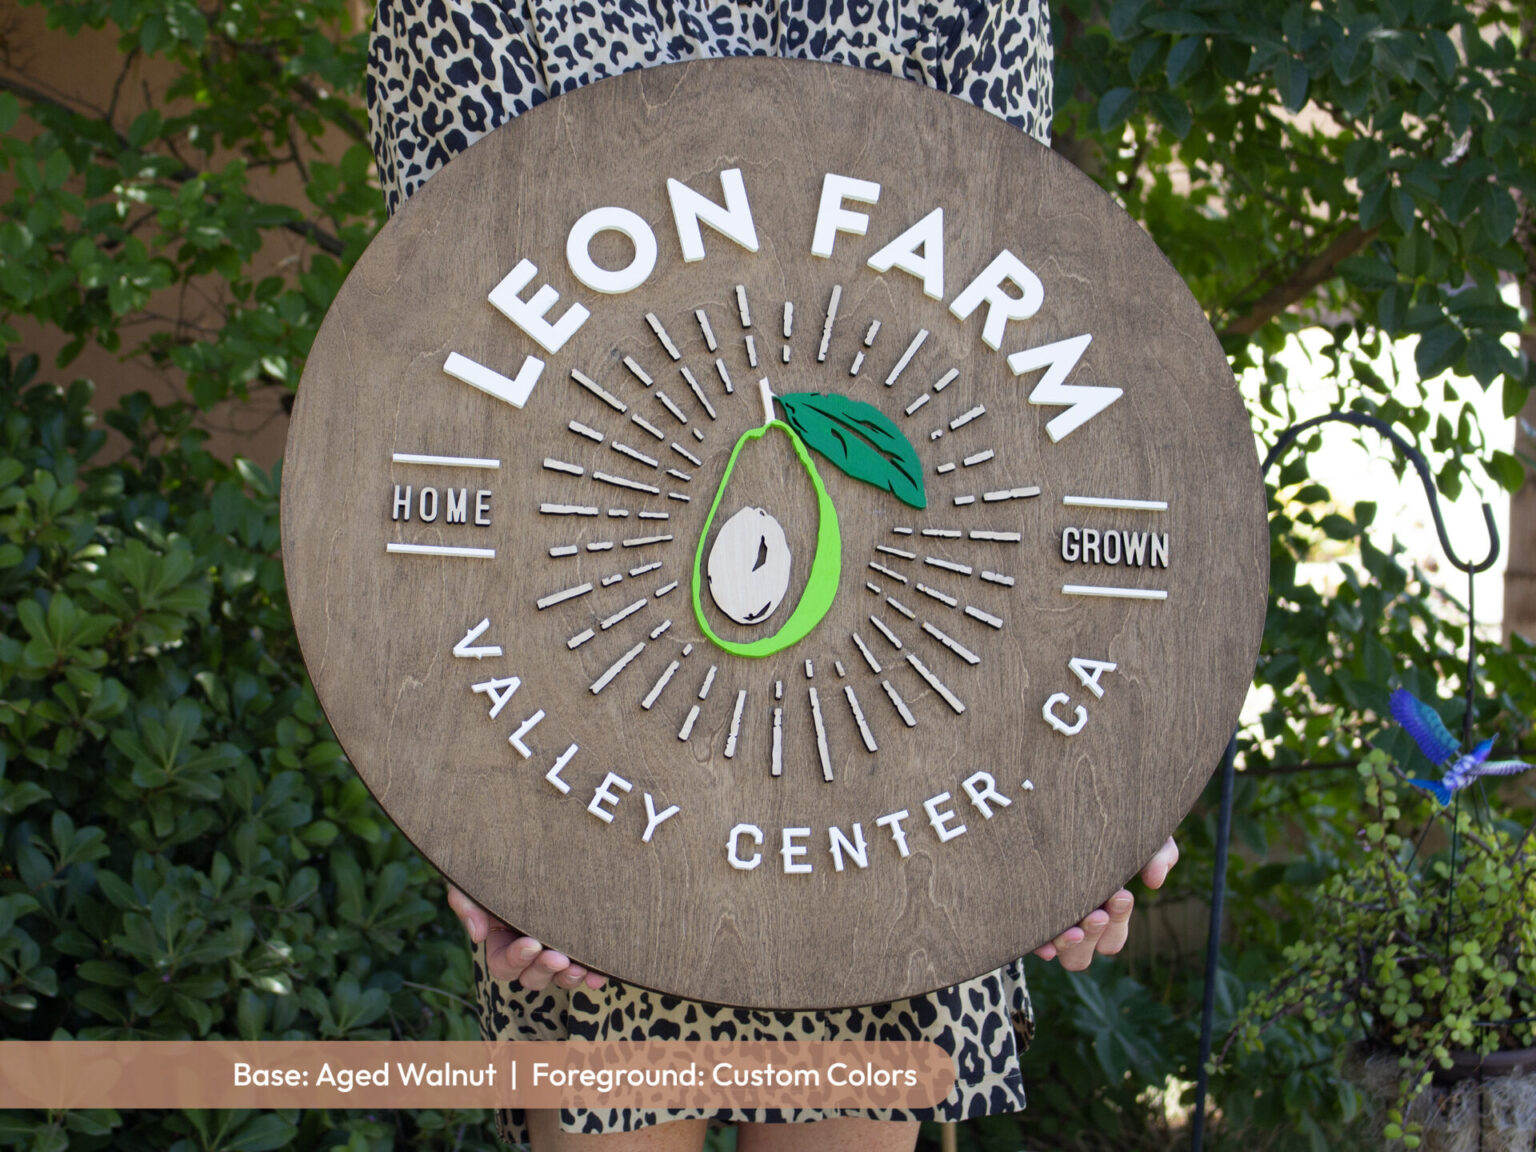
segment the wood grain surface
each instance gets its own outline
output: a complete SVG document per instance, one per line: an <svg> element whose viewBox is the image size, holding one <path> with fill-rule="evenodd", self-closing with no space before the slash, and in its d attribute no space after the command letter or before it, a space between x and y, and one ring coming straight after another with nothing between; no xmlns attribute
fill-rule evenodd
<svg viewBox="0 0 1536 1152"><path fill-rule="evenodd" d="M877 73L796 61L742 58L637 71L552 100L470 148L404 206L362 257L323 324L298 393L283 475L283 554L298 635L324 709L362 778L403 832L460 887L508 921L602 972L687 997L768 1008L842 1006L913 996L979 974L1031 949L1091 911L1145 862L1193 804L1235 726L1265 615L1267 536L1254 441L1230 369L1200 309L1146 234L1070 164L965 102ZM698 540L737 439L763 424L762 377L776 393L834 393L878 407L917 450L927 507L920 509L810 453L838 520L841 571L833 606L805 638L770 657L737 657L705 638L690 598ZM710 536L743 507L763 508L782 528L790 553L788 591L762 624L733 623L703 591L704 618L724 642L746 643L779 630L815 578L820 505L789 435L774 427L743 447ZM577 280L565 256L572 225L599 207L638 215L658 245L654 270L629 292L600 294ZM722 172L741 171L759 250L703 227L704 259L685 263L666 185L669 177L723 204ZM949 306L1006 249L1036 275L1044 297L1032 318L1007 321L998 349L983 341L987 304L960 320ZM1065 386L1121 389L1119 398L1055 441L1046 427L1078 402L1040 404L1043 369L1012 372L1008 355L1090 334ZM523 259L559 296L547 320L579 302L591 315L558 351L547 352L487 299ZM869 257L942 207L943 298L899 266L876 272ZM841 202L868 217L867 233L837 232L829 259L811 253L826 173L879 183L878 203ZM548 362L520 408L444 372L451 353L515 380L530 355ZM598 270L622 271L645 245L608 229L585 246ZM452 554L388 551L388 545L479 550ZM833 289L838 309L819 360Z"/></svg>

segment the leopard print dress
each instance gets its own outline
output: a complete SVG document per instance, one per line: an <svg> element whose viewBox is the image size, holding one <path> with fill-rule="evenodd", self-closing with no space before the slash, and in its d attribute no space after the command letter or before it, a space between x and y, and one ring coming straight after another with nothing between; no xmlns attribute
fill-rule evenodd
<svg viewBox="0 0 1536 1152"><path fill-rule="evenodd" d="M765 54L842 63L897 74L966 99L1046 143L1052 109L1050 25L1043 0L378 0L366 77L373 147L390 213L459 152L509 119L561 93L634 68L711 57ZM957 986L895 1003L823 1012L762 1012L687 1001L610 980L603 989L529 991L488 977L482 947L475 968L482 1031L489 1037L513 1040L723 1039L934 1040L955 1056L958 1083L935 1109L860 1113L888 1120L955 1120L1022 1109L1026 1101L1018 1059L1032 1036L1033 1018L1021 960ZM650 1111L615 1109L561 1112L562 1129L583 1133L626 1132L673 1120L702 1117L721 1122L809 1122L830 1114L810 1109ZM526 1142L524 1116L512 1109L499 1115L502 1132L511 1143Z"/></svg>

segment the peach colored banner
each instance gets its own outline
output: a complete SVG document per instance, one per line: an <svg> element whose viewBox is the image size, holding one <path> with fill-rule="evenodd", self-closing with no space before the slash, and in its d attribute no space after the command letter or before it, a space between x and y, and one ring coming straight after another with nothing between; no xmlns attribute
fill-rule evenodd
<svg viewBox="0 0 1536 1152"><path fill-rule="evenodd" d="M912 1108L933 1106L949 1093L955 1080L952 1058L929 1042L552 1042L548 1043L279 1041L123 1042L11 1042L0 1042L0 1108L334 1108L613 1107L618 1108L723 1107Z"/></svg>

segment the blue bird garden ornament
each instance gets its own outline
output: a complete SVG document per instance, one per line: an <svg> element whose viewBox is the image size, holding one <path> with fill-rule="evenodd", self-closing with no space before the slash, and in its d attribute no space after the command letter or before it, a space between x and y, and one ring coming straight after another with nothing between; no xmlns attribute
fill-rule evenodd
<svg viewBox="0 0 1536 1152"><path fill-rule="evenodd" d="M1489 761L1493 739L1481 741L1470 753L1460 754L1460 742L1454 738L1436 711L1400 687L1392 693L1389 702L1392 714L1413 739L1426 758L1445 772L1439 781L1409 777L1409 783L1432 794L1442 806L1448 805L1453 795L1480 777L1512 775L1530 768L1531 764L1518 760Z"/></svg>

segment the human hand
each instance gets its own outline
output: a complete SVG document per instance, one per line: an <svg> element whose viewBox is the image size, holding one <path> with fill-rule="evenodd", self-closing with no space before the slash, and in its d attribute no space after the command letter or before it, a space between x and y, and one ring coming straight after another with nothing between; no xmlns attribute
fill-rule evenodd
<svg viewBox="0 0 1536 1152"><path fill-rule="evenodd" d="M1128 934L1128 925L1135 899L1127 889L1120 889L1100 908L1093 911L1078 924L1034 951L1035 955L1046 960L1058 960L1065 969L1075 971L1087 969L1096 955L1114 955L1124 947ZM1175 841L1170 837L1142 870L1141 878L1150 889L1160 888L1180 856Z"/></svg>
<svg viewBox="0 0 1536 1152"><path fill-rule="evenodd" d="M517 982L530 991L540 991L552 984L560 988L573 989L584 983L591 990L598 990L607 982L605 977L573 962L561 952L546 948L537 940L522 934L488 912L455 886L448 884L448 903L475 945L485 941L489 974L496 980Z"/></svg>

